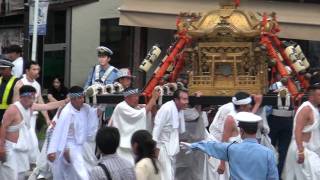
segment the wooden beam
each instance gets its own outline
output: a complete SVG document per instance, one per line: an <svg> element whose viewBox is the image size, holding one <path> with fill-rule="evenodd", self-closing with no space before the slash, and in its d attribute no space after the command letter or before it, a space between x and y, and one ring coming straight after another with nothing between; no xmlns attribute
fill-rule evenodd
<svg viewBox="0 0 320 180"><path fill-rule="evenodd" d="M215 105L222 105L232 101L230 96L200 96L202 97L189 96L189 102L192 106L197 104L206 106ZM125 99L122 95L99 95L101 96L97 96L97 103L100 104L115 104L119 103ZM263 100L262 105L269 105L276 106L277 104L277 96L275 95L270 95L272 94L263 96ZM163 96L163 103L172 100L172 96ZM140 96L139 102L141 103L145 103L145 98L144 96ZM304 102L307 98L305 95L303 99ZM89 101L92 102L92 99Z"/></svg>

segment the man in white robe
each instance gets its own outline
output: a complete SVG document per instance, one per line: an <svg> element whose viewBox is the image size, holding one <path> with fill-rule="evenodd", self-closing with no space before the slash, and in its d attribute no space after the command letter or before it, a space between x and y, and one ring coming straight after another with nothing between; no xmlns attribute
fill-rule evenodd
<svg viewBox="0 0 320 180"><path fill-rule="evenodd" d="M179 134L185 132L185 128L184 115L182 110L186 108L188 104L188 92L185 90L177 90L173 96L174 100L172 100L162 105L158 111L155 117L154 127L153 132L153 138L157 143L157 151L159 162L163 169L162 175L162 179L169 180L174 180L175 176L176 160L176 155L180 152L179 141Z"/></svg>
<svg viewBox="0 0 320 180"><path fill-rule="evenodd" d="M45 179L52 179L52 162L51 164L47 157L47 153L48 147L50 143L55 124L57 120L63 107L57 110L57 112L53 118L52 121L51 125L47 128L45 140L44 140L40 154L37 159L36 165L37 165L33 170L32 174L29 176L28 180Z"/></svg>
<svg viewBox="0 0 320 180"><path fill-rule="evenodd" d="M88 180L89 178L88 172L93 168L92 162L96 161L94 151L92 146L90 146L94 140L98 127L99 122L96 109L92 108L87 104L84 103L83 87L75 86L69 89L69 97L71 101L63 108L57 121L52 135L47 154L50 161L53 162L53 180Z"/></svg>
<svg viewBox="0 0 320 180"><path fill-rule="evenodd" d="M293 134L289 148L287 154L284 169L282 175L283 180L320 180L320 119L319 115L320 95L320 75L313 76L310 81L310 84L308 101L304 102L298 109L294 118Z"/></svg>
<svg viewBox="0 0 320 180"><path fill-rule="evenodd" d="M0 167L0 180L25 180L25 173L30 169L29 162L29 152L31 149L30 144L31 138L29 129L31 124L29 124L31 116L33 110L52 110L64 105L66 101L60 101L47 104L37 104L33 103L35 99L36 89L31 86L26 85L21 87L19 91L20 95L19 101L15 102L14 104L10 105L4 115L0 131L0 158L1 162Z"/></svg>
<svg viewBox="0 0 320 180"><path fill-rule="evenodd" d="M111 118L109 125L118 128L120 135L120 144L117 152L119 156L125 159L134 164L134 157L131 148L131 138L132 134L138 130L147 129L147 113L151 111L154 105L156 105L156 101L159 97L159 93L155 89L151 98L145 107L139 107L139 94L140 94L138 89L129 88L123 93L125 100L120 103L116 106Z"/></svg>

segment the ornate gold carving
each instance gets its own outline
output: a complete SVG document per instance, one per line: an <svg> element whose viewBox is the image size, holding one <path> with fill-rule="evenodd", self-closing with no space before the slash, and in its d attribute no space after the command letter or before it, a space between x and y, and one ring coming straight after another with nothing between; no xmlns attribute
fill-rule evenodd
<svg viewBox="0 0 320 180"><path fill-rule="evenodd" d="M260 22L257 17L253 13L240 10L235 7L233 3L227 2L221 2L221 8L217 10L213 10L202 15L198 13L181 13L179 22L177 27L179 32L186 31L187 35L191 36L194 41L186 51L188 54L188 58L193 66L188 68L189 76L189 88L191 92L202 91L204 95L232 95L237 91L242 90L254 93L265 93L267 89L267 71L266 56L261 49L257 40L260 34ZM268 21L270 27L275 25L272 20Z"/></svg>

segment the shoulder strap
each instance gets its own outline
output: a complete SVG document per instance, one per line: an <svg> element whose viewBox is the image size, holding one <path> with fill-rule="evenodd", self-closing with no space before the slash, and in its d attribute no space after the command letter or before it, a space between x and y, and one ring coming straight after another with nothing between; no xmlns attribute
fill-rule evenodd
<svg viewBox="0 0 320 180"><path fill-rule="evenodd" d="M94 78L96 69L96 65L95 64L92 68L92 72L90 78L91 78L90 81L90 87L92 85L95 80Z"/></svg>
<svg viewBox="0 0 320 180"><path fill-rule="evenodd" d="M108 169L107 168L104 164L100 163L98 163L98 167L99 166L104 170L106 177L107 175L107 180L112 180L111 176Z"/></svg>
<svg viewBox="0 0 320 180"><path fill-rule="evenodd" d="M17 100L14 104L21 113L24 113L24 110L20 102L18 101Z"/></svg>
<svg viewBox="0 0 320 180"><path fill-rule="evenodd" d="M230 160L229 155L229 150L230 146L238 142L236 141L234 141L228 145L227 148L227 160L229 163L229 172L231 172L231 163L228 161ZM230 178L231 180L231 175Z"/></svg>

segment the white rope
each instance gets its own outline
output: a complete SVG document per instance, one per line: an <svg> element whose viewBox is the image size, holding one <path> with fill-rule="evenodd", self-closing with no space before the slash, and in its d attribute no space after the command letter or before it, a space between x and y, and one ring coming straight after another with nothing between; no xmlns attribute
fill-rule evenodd
<svg viewBox="0 0 320 180"><path fill-rule="evenodd" d="M164 92L163 87L158 85L158 86L155 87L155 90L157 90L161 93L160 94L158 101L158 105L162 105Z"/></svg>

